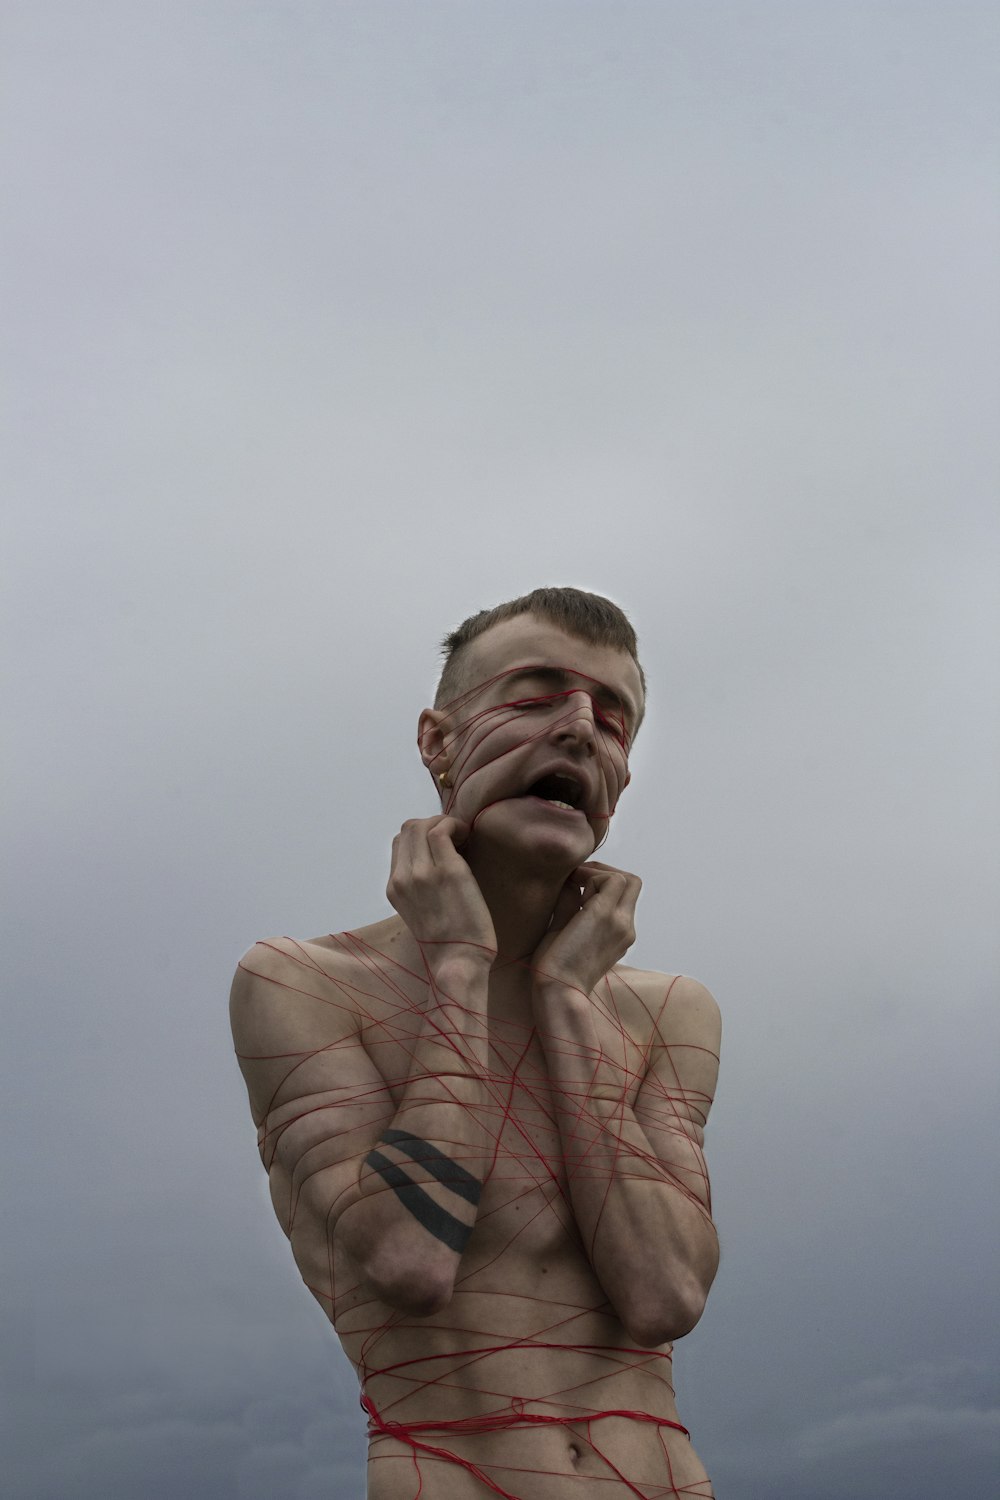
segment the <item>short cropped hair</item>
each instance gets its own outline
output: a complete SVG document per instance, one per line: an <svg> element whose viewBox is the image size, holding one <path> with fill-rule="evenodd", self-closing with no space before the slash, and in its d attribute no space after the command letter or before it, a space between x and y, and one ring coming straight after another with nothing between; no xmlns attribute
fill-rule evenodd
<svg viewBox="0 0 1000 1500"><path fill-rule="evenodd" d="M435 697L435 707L444 707L464 690L463 666L468 646L493 626L522 614L531 613L551 622L569 634L594 644L622 650L631 655L638 669L644 697L646 693L646 678L639 660L636 633L623 610L608 598L571 587L544 587L471 616L442 641L443 666Z"/></svg>

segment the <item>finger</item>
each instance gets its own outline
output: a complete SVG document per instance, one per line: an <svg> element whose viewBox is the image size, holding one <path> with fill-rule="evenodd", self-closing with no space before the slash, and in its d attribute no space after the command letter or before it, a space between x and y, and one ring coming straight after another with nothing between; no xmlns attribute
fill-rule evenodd
<svg viewBox="0 0 1000 1500"><path fill-rule="evenodd" d="M426 878L433 866L434 862L428 840L428 830L437 819L410 819L405 822L400 835L401 873L411 879Z"/></svg>
<svg viewBox="0 0 1000 1500"><path fill-rule="evenodd" d="M608 912L623 909L632 912L639 893L639 882L621 871L610 869L588 875L584 889L584 902L589 906L597 906Z"/></svg>
<svg viewBox="0 0 1000 1500"><path fill-rule="evenodd" d="M548 932L555 932L564 928L581 909L582 901L581 884L575 872L563 886L555 905Z"/></svg>
<svg viewBox="0 0 1000 1500"><path fill-rule="evenodd" d="M641 889L642 883L641 878L629 872L595 861L589 861L579 867L578 873L583 877L592 875L597 886L605 885L607 877L621 877L629 889L636 891L636 896Z"/></svg>
<svg viewBox="0 0 1000 1500"><path fill-rule="evenodd" d="M456 818L446 814L437 820L427 833L427 842L430 854L435 863L445 867L452 865L456 859L462 859L457 849L467 840L470 831L468 825Z"/></svg>
<svg viewBox="0 0 1000 1500"><path fill-rule="evenodd" d="M405 877L409 872L411 865L410 849L405 827L394 838L392 842L391 877Z"/></svg>

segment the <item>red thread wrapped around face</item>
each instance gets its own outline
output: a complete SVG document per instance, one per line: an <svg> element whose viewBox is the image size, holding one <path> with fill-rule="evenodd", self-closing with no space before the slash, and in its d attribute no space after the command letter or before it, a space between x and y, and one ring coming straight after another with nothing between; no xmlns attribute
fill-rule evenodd
<svg viewBox="0 0 1000 1500"><path fill-rule="evenodd" d="M521 768L537 758L532 752L583 735L588 739L584 757L595 784L587 815L595 834L595 849L607 837L608 825L627 780L630 741L620 700L614 690L575 669L547 666L536 668L520 667L500 673L460 695L444 707L444 747L429 760L432 772L447 765L448 797L443 810L467 821L473 829L481 816L505 797L523 794L525 777ZM507 698L505 689L529 686L534 678L560 684L551 691L531 691Z"/></svg>

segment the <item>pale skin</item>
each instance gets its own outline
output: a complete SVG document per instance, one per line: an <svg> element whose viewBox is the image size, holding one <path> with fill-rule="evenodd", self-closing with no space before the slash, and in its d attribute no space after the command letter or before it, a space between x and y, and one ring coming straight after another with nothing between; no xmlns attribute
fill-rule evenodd
<svg viewBox="0 0 1000 1500"><path fill-rule="evenodd" d="M700 1318L719 1260L701 1144L715 1084L720 1032L716 1003L697 981L628 967L640 879L593 857L628 779L627 750L606 714L616 698L631 732L643 711L639 672L628 653L588 643L528 614L493 627L468 648L470 682L485 684L472 715L428 708L418 726L422 758L443 785L441 814L407 822L394 842L387 893L396 915L346 935L255 944L237 970L230 1010L275 1210L306 1284L331 1319L384 1425L370 1443L368 1500L414 1500L422 1478L424 1500L480 1500L493 1492L528 1500L618 1500L630 1495L711 1497L712 1487L677 1417L665 1354ZM545 1422L417 1435L418 1449L388 1424L452 1423L514 1410ZM550 771L576 780L582 805L575 810L524 792Z"/></svg>

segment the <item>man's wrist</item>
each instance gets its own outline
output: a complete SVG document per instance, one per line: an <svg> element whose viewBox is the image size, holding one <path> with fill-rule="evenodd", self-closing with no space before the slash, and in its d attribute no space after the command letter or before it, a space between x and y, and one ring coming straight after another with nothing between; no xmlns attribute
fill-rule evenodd
<svg viewBox="0 0 1000 1500"><path fill-rule="evenodd" d="M452 999L463 1004L480 995L485 1003L493 959L486 950L477 949L477 944L456 944L440 950L432 957L425 951L433 991L438 999Z"/></svg>
<svg viewBox="0 0 1000 1500"><path fill-rule="evenodd" d="M583 985L563 976L535 973L532 982L532 996L535 1001L544 1005L547 1009L556 1008L563 1010L589 1010L590 1001L589 992Z"/></svg>

